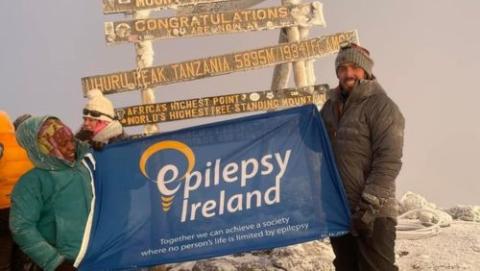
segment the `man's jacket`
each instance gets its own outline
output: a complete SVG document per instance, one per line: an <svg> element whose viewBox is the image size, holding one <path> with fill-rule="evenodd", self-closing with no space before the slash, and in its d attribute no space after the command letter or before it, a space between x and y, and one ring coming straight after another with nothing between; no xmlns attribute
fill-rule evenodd
<svg viewBox="0 0 480 271"><path fill-rule="evenodd" d="M54 270L64 259L74 261L79 251L92 199L91 174L88 168L81 162L88 149L87 144L77 143L76 161L72 163L44 154L39 150L37 142L37 135L42 125L49 117L31 117L19 126L17 133L17 138L20 144L26 148L35 167L23 176L16 185L12 194L12 203L10 215L10 227L15 241L19 244L20 248L45 270Z"/></svg>
<svg viewBox="0 0 480 271"><path fill-rule="evenodd" d="M397 209L395 195L395 180L400 170L403 144L404 118L396 105L386 94L376 80L362 80L352 91L348 99L344 102L339 88L332 90L327 101L323 107L321 113L330 137L337 164L349 202L352 213L356 210L363 192L375 196L381 200L382 206L379 211L379 217L397 217Z"/></svg>

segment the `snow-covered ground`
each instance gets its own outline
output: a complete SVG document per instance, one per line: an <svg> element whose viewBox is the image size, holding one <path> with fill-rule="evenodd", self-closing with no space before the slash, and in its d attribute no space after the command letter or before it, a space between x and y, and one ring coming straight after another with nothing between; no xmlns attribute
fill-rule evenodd
<svg viewBox="0 0 480 271"><path fill-rule="evenodd" d="M401 209L403 213L413 210L421 210L417 212L413 211L408 216L409 220L400 219L398 224L415 225L429 225L431 230L415 232L416 234L405 235L400 232L396 244L397 264L402 271L416 270L437 271L465 270L472 271L480 271L480 206L458 206L442 211L422 197L413 193L406 193L401 200ZM265 251L244 253L199 261L168 265L151 268L151 270L162 271L279 271L327 271L334 270L332 263L334 255L329 243L325 241L315 241L302 244ZM404 239L408 237L416 239Z"/></svg>
<svg viewBox="0 0 480 271"><path fill-rule="evenodd" d="M434 271L453 270L463 270L476 271L480 270L480 223L474 222L454 221L449 227L441 228L440 233L435 236L427 238L415 240L397 240L396 246L397 260L397 264L401 270L430 270Z"/></svg>

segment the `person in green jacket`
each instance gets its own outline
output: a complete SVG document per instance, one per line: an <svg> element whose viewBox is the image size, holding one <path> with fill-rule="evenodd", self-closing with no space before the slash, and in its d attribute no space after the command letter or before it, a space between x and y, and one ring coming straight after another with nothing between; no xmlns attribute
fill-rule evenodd
<svg viewBox="0 0 480 271"><path fill-rule="evenodd" d="M87 162L89 149L88 145L75 139L70 129L61 122L58 118L49 116L30 117L19 126L16 132L18 143L27 150L28 155L35 167L22 176L15 186L11 196L10 228L14 239L23 251L29 256L44 270L75 270L73 263L76 258L80 248L87 219L89 214L92 198L92 173Z"/></svg>

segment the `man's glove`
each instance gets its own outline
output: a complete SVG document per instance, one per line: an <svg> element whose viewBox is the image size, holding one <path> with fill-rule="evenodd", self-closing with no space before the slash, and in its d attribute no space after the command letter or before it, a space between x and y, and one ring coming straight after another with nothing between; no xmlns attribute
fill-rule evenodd
<svg viewBox="0 0 480 271"><path fill-rule="evenodd" d="M65 260L54 270L57 271L73 271L77 270L73 265L73 263L69 261Z"/></svg>
<svg viewBox="0 0 480 271"><path fill-rule="evenodd" d="M363 193L359 204L356 209L355 213L353 214L351 219L352 223L352 234L355 236L361 236L370 237L373 233L374 227L374 223L377 216L380 208L382 204L378 198L370 194Z"/></svg>

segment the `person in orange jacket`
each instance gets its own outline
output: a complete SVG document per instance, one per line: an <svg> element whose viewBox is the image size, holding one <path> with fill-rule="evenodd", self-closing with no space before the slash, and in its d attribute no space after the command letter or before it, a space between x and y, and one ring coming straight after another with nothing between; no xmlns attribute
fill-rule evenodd
<svg viewBox="0 0 480 271"><path fill-rule="evenodd" d="M0 245L0 271L7 270L15 270L14 262L16 257L15 247L9 227L10 195L14 186L20 177L25 173L30 170L33 166L29 159L25 150L17 144L14 127L7 113L0 110Z"/></svg>

